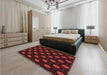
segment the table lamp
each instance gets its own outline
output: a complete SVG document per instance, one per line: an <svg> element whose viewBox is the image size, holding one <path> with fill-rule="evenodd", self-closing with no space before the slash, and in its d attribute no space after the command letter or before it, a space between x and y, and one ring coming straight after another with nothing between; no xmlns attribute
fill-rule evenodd
<svg viewBox="0 0 107 75"><path fill-rule="evenodd" d="M56 31L58 28L57 27L53 27L54 31L55 30L55 34L57 31Z"/></svg>
<svg viewBox="0 0 107 75"><path fill-rule="evenodd" d="M92 25L85 27L90 30L90 36L92 33L92 29L95 29L95 26Z"/></svg>

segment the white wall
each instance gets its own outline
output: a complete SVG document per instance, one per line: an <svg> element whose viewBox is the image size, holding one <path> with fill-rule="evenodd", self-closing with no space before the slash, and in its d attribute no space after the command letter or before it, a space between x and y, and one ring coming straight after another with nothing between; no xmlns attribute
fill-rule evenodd
<svg viewBox="0 0 107 75"><path fill-rule="evenodd" d="M99 3L99 39L100 43L107 53L107 0L100 0Z"/></svg>
<svg viewBox="0 0 107 75"><path fill-rule="evenodd" d="M82 9L81 11L82 6L76 6L78 7L74 7L63 10L60 12L61 16L60 17L61 21L60 19L60 24L62 27L63 28L78 28L78 27L80 24L80 19L81 13Z"/></svg>
<svg viewBox="0 0 107 75"><path fill-rule="evenodd" d="M94 32L93 35L95 34L98 35L98 3L99 2L95 1L90 3L77 6L65 9L60 11L60 22L61 28L85 28L86 30L86 26L89 25L95 25L96 27L96 29L92 31ZM88 30L85 32L88 33Z"/></svg>

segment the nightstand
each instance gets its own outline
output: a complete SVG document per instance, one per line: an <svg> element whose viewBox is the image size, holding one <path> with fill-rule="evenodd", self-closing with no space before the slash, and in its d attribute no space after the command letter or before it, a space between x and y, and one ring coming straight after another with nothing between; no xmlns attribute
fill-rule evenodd
<svg viewBox="0 0 107 75"><path fill-rule="evenodd" d="M98 44L98 36L85 35L85 42L87 43L91 43Z"/></svg>

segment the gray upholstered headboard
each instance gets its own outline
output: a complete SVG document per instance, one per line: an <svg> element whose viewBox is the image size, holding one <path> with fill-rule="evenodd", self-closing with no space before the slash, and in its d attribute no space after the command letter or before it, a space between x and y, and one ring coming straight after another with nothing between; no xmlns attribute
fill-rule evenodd
<svg viewBox="0 0 107 75"><path fill-rule="evenodd" d="M85 31L84 29L60 29L59 28L58 33L61 33L62 30L78 30L78 33L83 37L83 41L84 41Z"/></svg>

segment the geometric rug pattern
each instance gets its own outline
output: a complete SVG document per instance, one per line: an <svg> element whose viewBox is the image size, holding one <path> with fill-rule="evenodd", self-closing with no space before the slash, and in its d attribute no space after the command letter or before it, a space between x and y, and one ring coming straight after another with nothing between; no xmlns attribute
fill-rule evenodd
<svg viewBox="0 0 107 75"><path fill-rule="evenodd" d="M37 46L30 48L29 48L18 52L33 62L37 64L48 71L54 75L67 75L75 59L76 58L69 55L56 51L48 48L46 48L42 46Z"/></svg>

